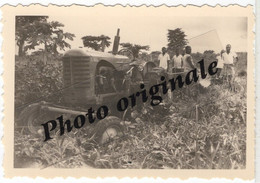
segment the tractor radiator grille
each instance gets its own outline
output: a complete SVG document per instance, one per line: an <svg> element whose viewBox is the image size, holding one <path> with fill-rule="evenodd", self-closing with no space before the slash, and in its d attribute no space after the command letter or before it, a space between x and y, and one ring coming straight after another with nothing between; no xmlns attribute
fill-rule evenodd
<svg viewBox="0 0 260 183"><path fill-rule="evenodd" d="M88 57L64 57L63 60L63 78L65 90L65 95L68 101L71 102L78 102L85 98L90 87L90 70L89 66L90 58Z"/></svg>

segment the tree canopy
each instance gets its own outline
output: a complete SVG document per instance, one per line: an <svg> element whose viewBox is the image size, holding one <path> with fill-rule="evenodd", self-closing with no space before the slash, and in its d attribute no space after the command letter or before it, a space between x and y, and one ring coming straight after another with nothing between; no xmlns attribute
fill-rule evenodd
<svg viewBox="0 0 260 183"><path fill-rule="evenodd" d="M56 54L58 53L58 48L62 50L64 50L64 48L69 47L70 49L70 44L65 41L66 39L73 40L74 34L62 31L64 30L61 28L65 26L62 23L55 21L48 22L48 16L16 16L16 41L19 48L19 53L18 51L19 56L21 56L25 54L28 50L35 49L35 47L40 45L44 45L44 51L49 53Z"/></svg>
<svg viewBox="0 0 260 183"><path fill-rule="evenodd" d="M143 50L149 50L150 48L148 45L144 46L134 44L130 43L121 43L120 45L125 49L130 49L128 50L132 51L134 58L138 58L139 54L140 51Z"/></svg>
<svg viewBox="0 0 260 183"><path fill-rule="evenodd" d="M105 48L110 46L111 42L109 41L111 38L107 36L103 35L97 36L93 36L87 35L89 36L85 36L81 38L83 41L83 43L84 47L88 47L93 49L97 51L103 51L104 53Z"/></svg>
<svg viewBox="0 0 260 183"><path fill-rule="evenodd" d="M170 30L169 28L167 37L168 39L168 50L171 52L176 52L174 51L178 48L181 49L185 47L187 45L188 41L186 38L187 35L180 29L182 28L177 28L173 30Z"/></svg>

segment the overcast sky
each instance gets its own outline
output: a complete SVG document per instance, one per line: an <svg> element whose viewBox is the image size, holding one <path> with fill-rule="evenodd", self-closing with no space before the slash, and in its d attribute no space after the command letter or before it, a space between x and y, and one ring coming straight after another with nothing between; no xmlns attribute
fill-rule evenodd
<svg viewBox="0 0 260 183"><path fill-rule="evenodd" d="M232 45L232 51L246 51L247 45L247 19L243 17L183 17L170 16L169 14L160 16L157 15L126 12L116 15L114 14L110 15L109 12L96 12L92 9L86 9L86 11L79 14L74 14L60 15L54 14L56 15L49 14L49 21L55 20L65 24L64 30L71 33L75 34L75 38L73 42L70 43L73 49L83 45L81 37L88 35L97 36L103 34L109 36L111 39L112 44L118 27L120 30L120 42L128 42L143 45L150 45L150 51L154 51L161 50L161 47L167 46L167 30L169 29L182 28L190 42L193 52L206 50L204 49L213 50L219 52L228 43ZM105 50L109 51L113 48L111 46Z"/></svg>

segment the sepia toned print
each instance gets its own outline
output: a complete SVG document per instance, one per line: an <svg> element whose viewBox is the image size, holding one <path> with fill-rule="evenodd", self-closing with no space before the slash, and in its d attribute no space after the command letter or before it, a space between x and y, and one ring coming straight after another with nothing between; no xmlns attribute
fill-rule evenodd
<svg viewBox="0 0 260 183"><path fill-rule="evenodd" d="M6 148L4 166L8 176L34 176L41 175L45 177L66 176L85 176L89 177L102 176L151 176L189 178L195 176L205 178L221 177L232 178L253 178L254 166L253 140L254 134L254 84L253 71L254 62L253 51L253 19L252 8L235 6L225 7L123 7L119 6L111 7L100 6L90 7L71 6L59 8L55 6L43 7L38 5L26 7L4 7L4 39L11 40L4 44L5 62L4 82L5 86L5 125L4 141ZM96 11L102 12L102 15L95 14ZM6 100L7 94L10 100Z"/></svg>

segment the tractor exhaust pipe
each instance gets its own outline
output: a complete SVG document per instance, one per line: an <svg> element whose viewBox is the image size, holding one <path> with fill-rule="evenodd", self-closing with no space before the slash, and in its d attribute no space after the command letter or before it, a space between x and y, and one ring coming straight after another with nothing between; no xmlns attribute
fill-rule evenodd
<svg viewBox="0 0 260 183"><path fill-rule="evenodd" d="M117 34L114 39L113 48L112 52L115 56L118 52L119 44L120 43L120 39L119 32L120 34L120 29L117 29Z"/></svg>

